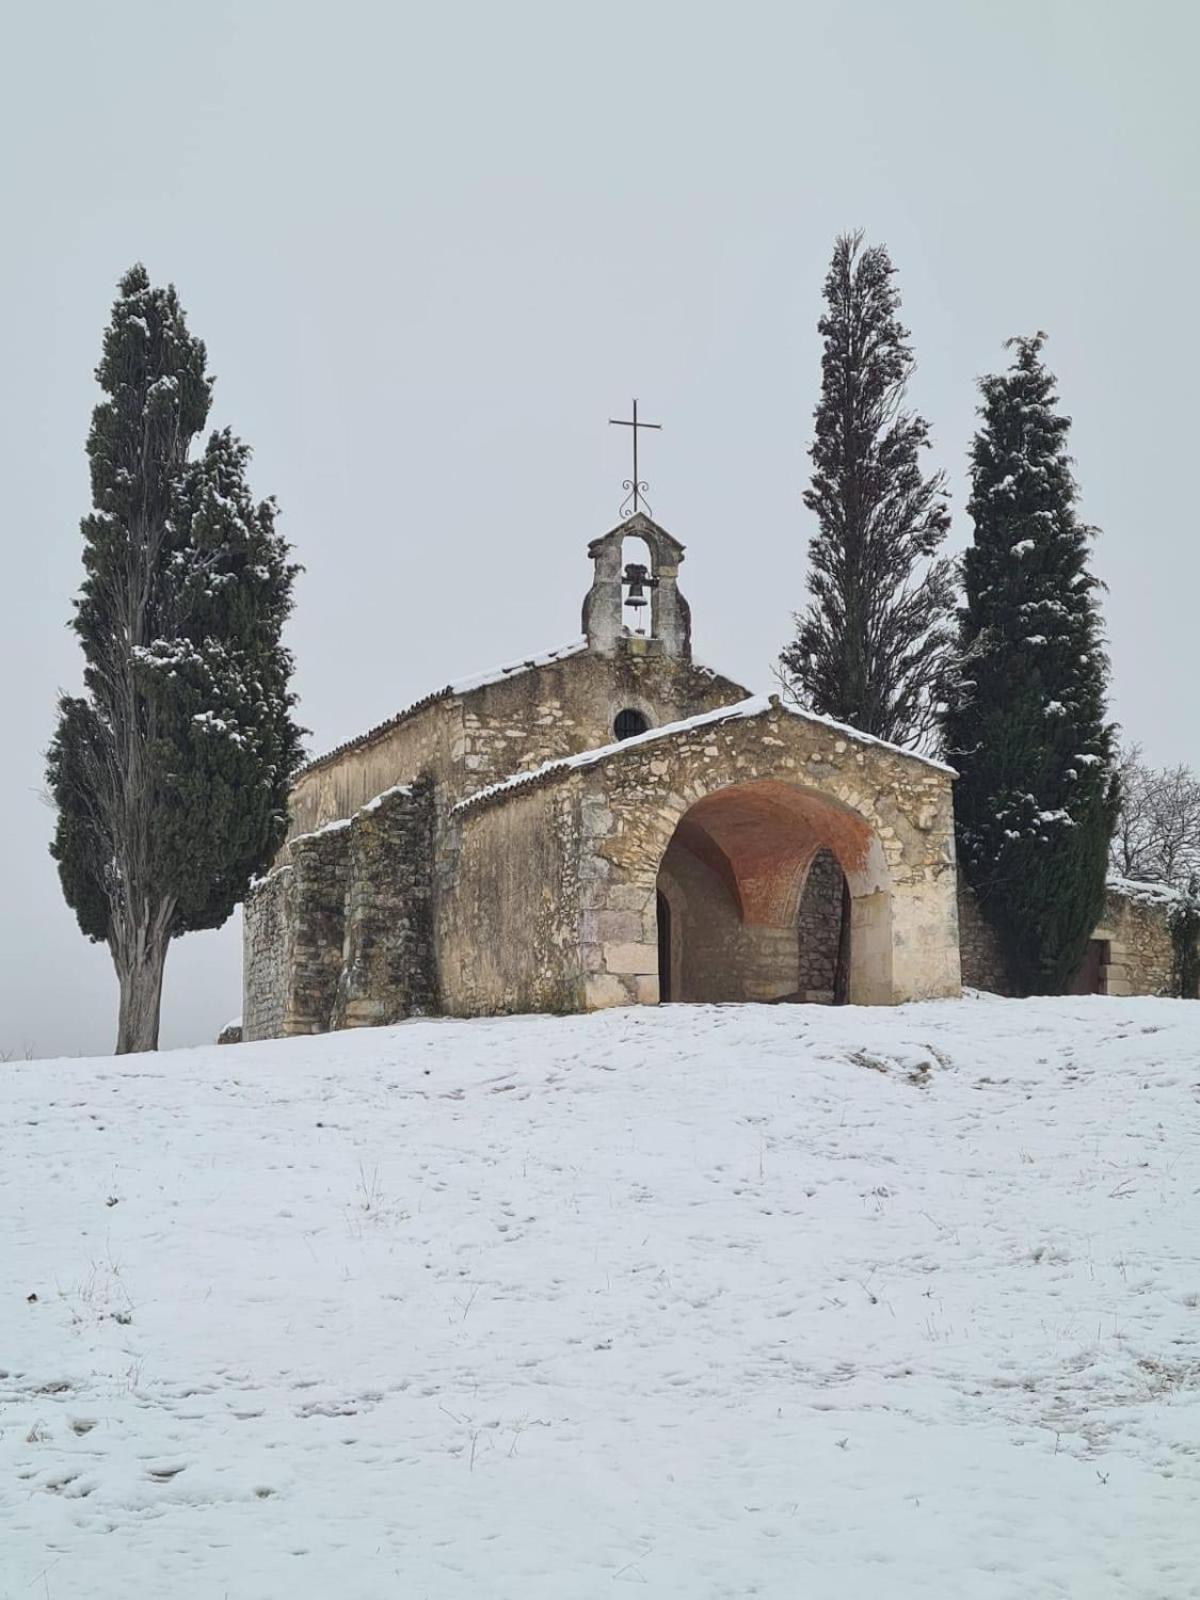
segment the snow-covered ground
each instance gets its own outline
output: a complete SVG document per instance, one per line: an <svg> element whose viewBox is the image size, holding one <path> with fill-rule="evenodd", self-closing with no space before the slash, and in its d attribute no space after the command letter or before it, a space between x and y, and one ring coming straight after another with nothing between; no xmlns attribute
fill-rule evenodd
<svg viewBox="0 0 1200 1600"><path fill-rule="evenodd" d="M967 1001L882 1010L740 1007L618 1011L590 1018L431 1022L302 1041L131 1058L0 1066L0 1595L7 1600L460 1600L582 1600L624 1594L817 1600L1060 1596L1160 1600L1200 1593L1200 1006L1164 1001Z"/></svg>

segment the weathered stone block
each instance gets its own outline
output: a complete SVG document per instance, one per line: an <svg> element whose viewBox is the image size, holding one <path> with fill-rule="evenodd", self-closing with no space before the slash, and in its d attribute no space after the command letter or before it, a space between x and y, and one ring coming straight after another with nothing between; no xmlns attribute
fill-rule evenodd
<svg viewBox="0 0 1200 1600"><path fill-rule="evenodd" d="M602 1009L629 1003L630 997L629 992L619 978L608 974L598 974L587 977L585 984L585 1009L590 1010Z"/></svg>
<svg viewBox="0 0 1200 1600"><path fill-rule="evenodd" d="M643 932L643 920L640 912L611 910L585 911L580 917L580 936L584 941L604 944L615 943L633 944L641 940Z"/></svg>
<svg viewBox="0 0 1200 1600"><path fill-rule="evenodd" d="M653 909L654 893L644 888L632 885L614 884L605 890L605 903L610 909L633 911L641 914L648 908Z"/></svg>
<svg viewBox="0 0 1200 1600"><path fill-rule="evenodd" d="M612 829L613 820L612 813L602 805L583 806L581 813L584 836L601 837L608 834Z"/></svg>
<svg viewBox="0 0 1200 1600"><path fill-rule="evenodd" d="M657 974L658 953L656 946L639 943L615 943L605 945L604 951L606 968L610 974Z"/></svg>

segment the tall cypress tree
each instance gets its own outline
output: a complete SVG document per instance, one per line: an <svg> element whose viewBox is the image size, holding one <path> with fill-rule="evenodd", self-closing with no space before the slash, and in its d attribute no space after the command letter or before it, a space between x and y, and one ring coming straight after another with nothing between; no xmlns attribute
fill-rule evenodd
<svg viewBox="0 0 1200 1600"><path fill-rule="evenodd" d="M797 636L781 655L781 675L804 704L877 737L908 746L920 745L938 729L938 714L953 663L953 564L935 557L949 526L942 473L923 476L919 457L930 441L925 419L904 409L905 387L915 364L907 332L898 319L900 301L890 257L883 245L865 248L861 232L839 236L825 285L826 310L818 325L824 341L821 396L815 412L815 438L809 450L814 470L804 500L819 526L809 545L811 602L797 619Z"/></svg>
<svg viewBox="0 0 1200 1600"><path fill-rule="evenodd" d="M203 343L190 334L174 288L154 288L140 264L122 278L96 375L105 396L95 409L87 444L94 510L82 522L85 576L72 621L85 657L85 695L63 697L46 769L58 816L52 847L65 896L87 937L108 943L120 985L117 1052L157 1048L163 965L170 939L192 930L220 926L283 840L289 779L300 757L300 730L292 723L291 657L280 641L296 574L269 500L255 503L245 482L249 450L227 430L213 433L195 460L188 449L207 421L212 387Z"/></svg>
<svg viewBox="0 0 1200 1600"><path fill-rule="evenodd" d="M999 934L1015 984L1024 993L1062 993L1076 973L1103 908L1108 847L1115 817L1114 732L1105 719L1107 664L1088 548L1094 532L1075 515L1077 492L1066 448L1070 419L1059 413L1055 379L1041 361L1044 334L1009 341L1015 355L1007 372L981 379L981 424L971 450L973 543L965 555L961 640L970 678L947 718L947 747L961 774L954 793L960 861L985 916Z"/></svg>

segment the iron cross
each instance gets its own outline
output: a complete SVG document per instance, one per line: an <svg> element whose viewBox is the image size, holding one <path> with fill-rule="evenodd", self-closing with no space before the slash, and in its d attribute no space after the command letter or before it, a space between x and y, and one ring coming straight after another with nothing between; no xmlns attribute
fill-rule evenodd
<svg viewBox="0 0 1200 1600"><path fill-rule="evenodd" d="M640 506L644 506L646 514L652 514L650 506L644 503L644 497L649 485L640 479L638 455L638 429L661 430L662 425L638 421L638 400L634 398L632 402L632 419L609 419L609 425L630 426L633 434L633 472L632 479L623 480L622 486L627 495L621 504L620 513L623 518L627 519L638 512Z"/></svg>

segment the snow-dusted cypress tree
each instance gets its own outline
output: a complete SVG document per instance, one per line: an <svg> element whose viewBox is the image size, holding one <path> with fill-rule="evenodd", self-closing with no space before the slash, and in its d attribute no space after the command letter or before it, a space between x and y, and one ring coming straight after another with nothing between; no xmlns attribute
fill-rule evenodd
<svg viewBox="0 0 1200 1600"><path fill-rule="evenodd" d="M226 430L212 434L200 456L189 461L189 446L207 420L212 386L203 343L189 333L174 288L154 288L139 264L122 279L96 375L105 396L95 409L87 445L94 509L82 522L85 576L72 620L85 656L85 695L60 700L58 725L48 756L48 782L59 815L52 846L64 892L87 937L108 943L120 984L117 1052L157 1047L163 966L170 939L188 931L220 926L283 840L288 782L300 756L300 732L292 722L291 657L280 641L296 570L275 527L273 501L253 502L245 479L249 450Z"/></svg>
<svg viewBox="0 0 1200 1600"><path fill-rule="evenodd" d="M919 457L929 441L925 419L903 409L907 381L915 365L907 331L897 319L900 301L888 252L882 245L864 249L862 232L839 236L825 285L826 310L818 325L824 341L821 396L815 412L815 439L809 450L814 469L804 502L819 522L809 546L811 602L797 619L797 637L781 654L781 676L803 704L878 737L908 746L922 745L938 728L938 714L953 661L953 563L935 557L949 526L942 473L923 477Z"/></svg>
<svg viewBox="0 0 1200 1600"><path fill-rule="evenodd" d="M1087 546L1095 531L1079 521L1067 442L1070 420L1058 412L1055 379L1040 359L1044 334L1009 341L1015 355L1007 372L981 379L981 423L971 450L973 542L964 558L965 602L959 617L969 680L947 718L947 751L960 770L955 797L960 862L986 916L1001 938L1012 977L1023 993L1062 993L1076 972L1103 907L1107 857L1116 806L1113 730L1106 720L1107 663Z"/></svg>

